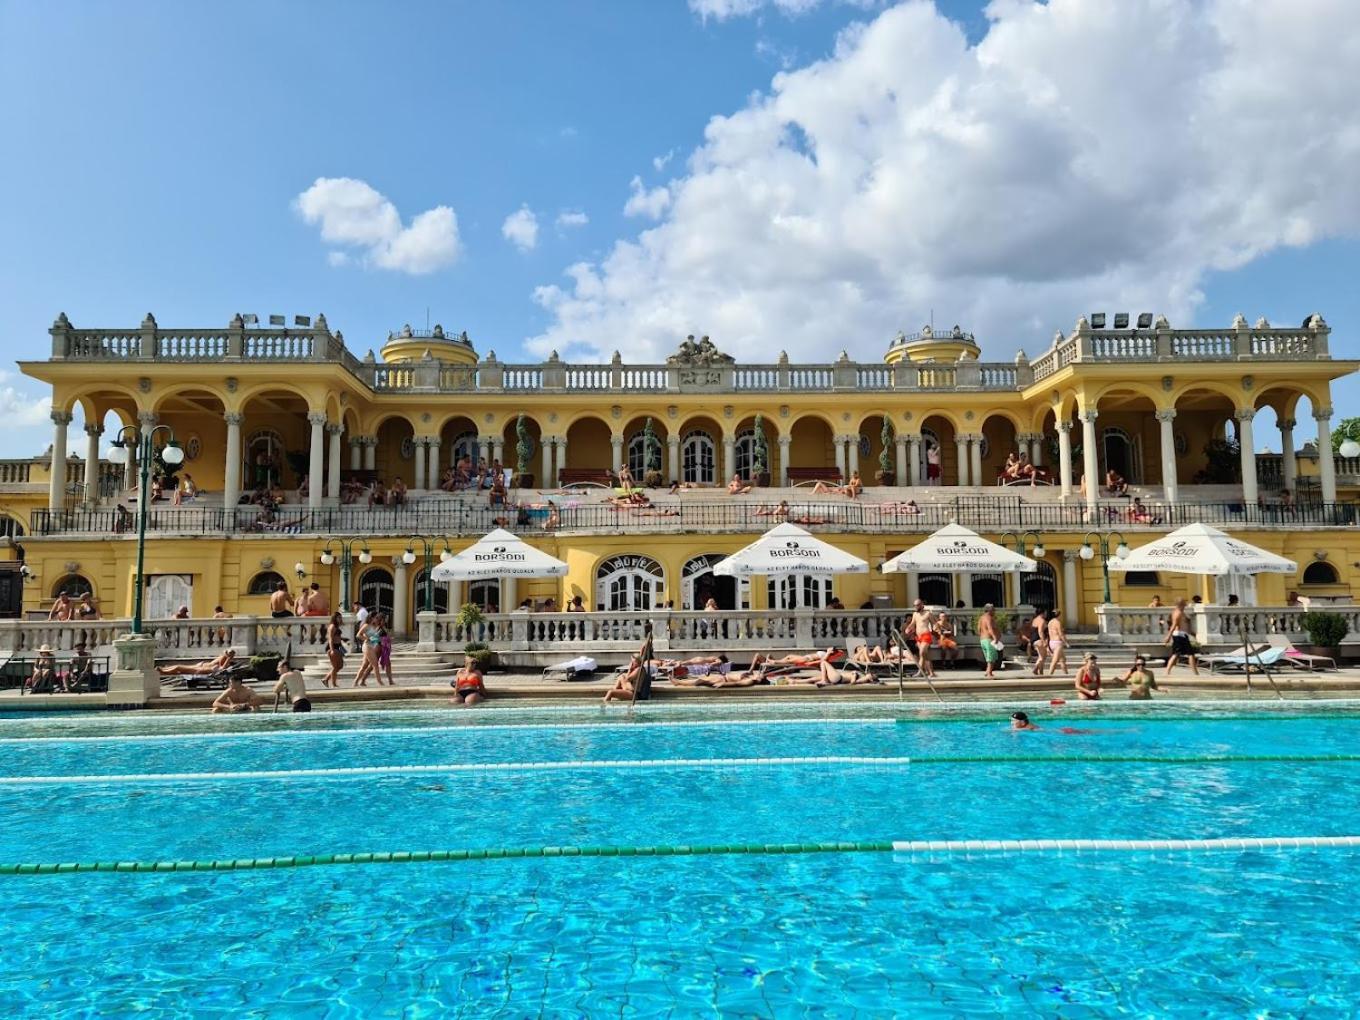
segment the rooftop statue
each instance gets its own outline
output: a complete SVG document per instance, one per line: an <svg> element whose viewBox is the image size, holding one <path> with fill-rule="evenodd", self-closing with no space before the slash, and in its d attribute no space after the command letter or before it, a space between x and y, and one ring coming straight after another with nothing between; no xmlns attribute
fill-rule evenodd
<svg viewBox="0 0 1360 1020"><path fill-rule="evenodd" d="M733 363L735 359L719 351L707 335L703 336L697 343L693 335L689 335L680 345L676 353L667 358L668 365L706 367Z"/></svg>

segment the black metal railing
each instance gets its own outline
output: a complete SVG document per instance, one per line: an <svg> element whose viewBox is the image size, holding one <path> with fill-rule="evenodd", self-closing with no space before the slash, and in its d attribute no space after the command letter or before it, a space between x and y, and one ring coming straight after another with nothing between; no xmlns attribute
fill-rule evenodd
<svg viewBox="0 0 1360 1020"><path fill-rule="evenodd" d="M1360 523L1360 502L1247 505L1239 501L1131 504L1127 501L1102 501L1093 512L1081 503L1026 502L1018 497L960 497L916 506L845 500L758 504L744 501L692 502L660 499L650 506L617 507L599 502L572 506L568 499L556 504L556 521L546 505L494 507L481 502L451 503L438 501L394 507L283 508L269 512L260 508L154 507L148 513L147 534L212 534L481 535L498 526L524 535L548 531L622 533L645 531L725 531L758 533L786 520L814 530L877 533L928 532L953 521L983 531L1017 528L1060 530L1102 525L1163 530L1198 522L1227 527L1345 527ZM70 509L34 511L31 532L37 537L70 534L135 535L135 518L124 509Z"/></svg>

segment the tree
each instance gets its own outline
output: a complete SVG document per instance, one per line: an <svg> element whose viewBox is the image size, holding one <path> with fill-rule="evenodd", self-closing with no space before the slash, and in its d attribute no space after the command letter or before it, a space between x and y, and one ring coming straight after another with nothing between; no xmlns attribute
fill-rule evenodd
<svg viewBox="0 0 1360 1020"><path fill-rule="evenodd" d="M1339 453L1342 443L1350 440L1360 442L1360 417L1349 417L1341 420L1337 427L1332 431L1331 438L1332 449L1334 453Z"/></svg>
<svg viewBox="0 0 1360 1020"><path fill-rule="evenodd" d="M758 413L754 418L753 425L752 475L758 478L769 473L768 449L767 442L763 426L763 417Z"/></svg>

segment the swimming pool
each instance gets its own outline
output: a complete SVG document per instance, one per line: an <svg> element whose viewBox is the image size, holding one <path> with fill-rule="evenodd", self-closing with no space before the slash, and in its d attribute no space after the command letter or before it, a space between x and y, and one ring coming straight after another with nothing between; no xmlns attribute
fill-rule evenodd
<svg viewBox="0 0 1360 1020"><path fill-rule="evenodd" d="M0 721L0 865L76 862L246 863L260 871L0 874L0 919L10 936L0 973L0 1009L7 1015L155 1012L275 1016L618 1015L1096 1015L1344 1015L1360 1000L1359 851L1347 848L1186 851L892 852L891 840L1209 839L1360 834L1354 785L1360 774L1360 712L1348 705L1075 707L1029 734L1005 729L1006 712L858 704L776 706L725 705L642 707L630 716L593 709L318 713L308 718L135 715ZM473 850L465 860L276 867L350 855ZM563 846L609 856L531 856Z"/></svg>

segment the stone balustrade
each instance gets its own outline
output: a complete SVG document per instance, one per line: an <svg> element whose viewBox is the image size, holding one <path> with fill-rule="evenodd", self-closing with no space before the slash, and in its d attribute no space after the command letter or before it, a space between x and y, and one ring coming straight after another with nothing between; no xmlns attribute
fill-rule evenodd
<svg viewBox="0 0 1360 1020"><path fill-rule="evenodd" d="M1248 641L1262 641L1272 635L1283 635L1295 642L1306 642L1308 638L1298 619L1308 610L1302 607L1228 606L1207 605L1189 608L1197 642L1207 646L1241 645L1244 632ZM1166 623L1172 607L1142 608L1108 605L1094 606L1098 621L1100 640L1112 643L1147 645L1163 643L1166 633ZM1348 627L1347 642L1360 641L1360 605L1314 605L1313 610L1339 614L1346 619Z"/></svg>
<svg viewBox="0 0 1360 1020"><path fill-rule="evenodd" d="M243 616L228 619L144 620L144 633L154 639L157 659L194 660L214 657L227 647L234 648L240 656L285 652L291 646L293 654L307 656L323 654L327 620L323 618L274 618ZM31 658L42 644L47 644L60 656L68 655L78 642L84 641L91 654L102 655L112 654L114 641L130 632L130 620L109 619L96 621L66 621L0 620L0 656Z"/></svg>
<svg viewBox="0 0 1360 1020"><path fill-rule="evenodd" d="M506 364L489 354L474 365L449 365L432 358L389 365L355 357L345 345L342 334L330 332L323 315L306 328L247 328L238 317L225 329L161 329L150 314L137 329L76 329L62 314L50 330L52 359L134 363L333 362L342 364L375 393L521 392L678 393L763 393L965 391L1019 392L1070 365L1081 363L1203 361L1235 362L1312 360L1329 357L1327 325L1317 316L1302 328L1276 328L1262 321L1252 328L1240 319L1229 329L1174 330L1161 318L1153 329L1092 329L1084 318L1070 334L1056 336L1050 348L1032 362L1022 353L1012 362L987 362L965 359L949 363L905 360L892 364L854 362L844 355L833 363L793 364L785 357L767 364L625 364L617 357L608 364L574 364L552 357L538 364Z"/></svg>

